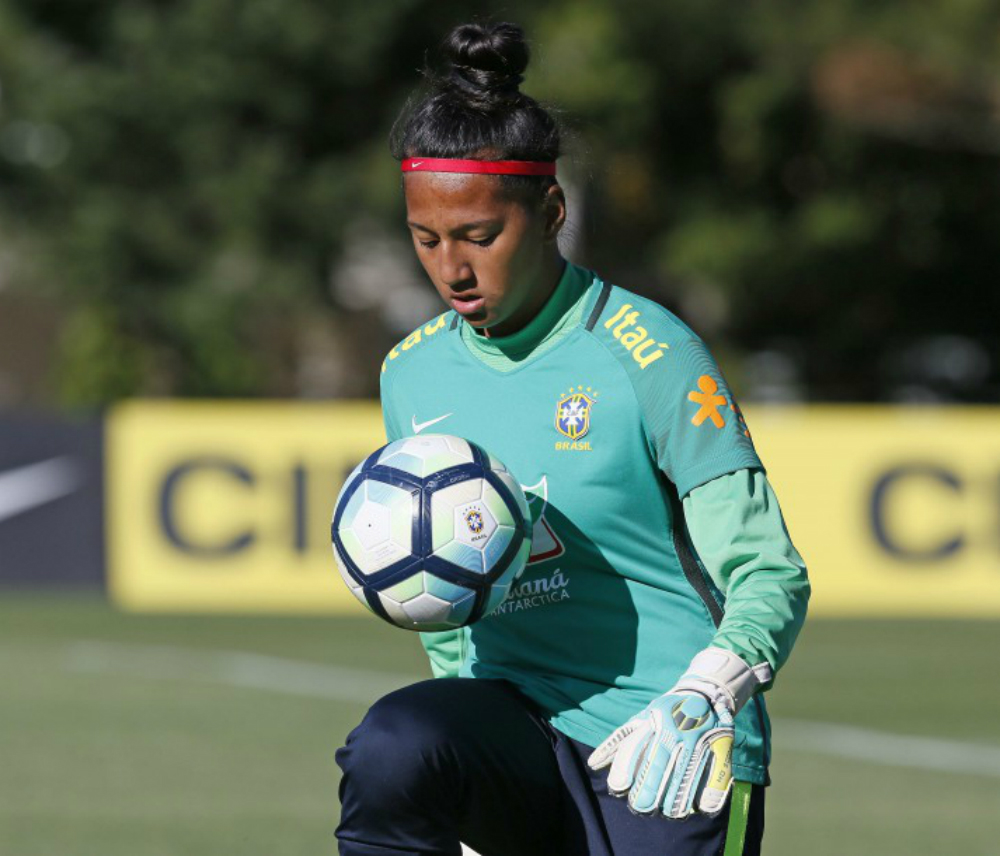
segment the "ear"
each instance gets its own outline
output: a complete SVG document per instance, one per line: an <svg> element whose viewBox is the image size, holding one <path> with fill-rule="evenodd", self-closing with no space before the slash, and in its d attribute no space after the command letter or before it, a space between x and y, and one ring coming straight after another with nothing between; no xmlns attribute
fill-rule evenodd
<svg viewBox="0 0 1000 857"><path fill-rule="evenodd" d="M546 242L554 242L557 238L560 231L565 223L567 215L567 204L562 187L558 184L553 184L546 191L542 204L544 238Z"/></svg>

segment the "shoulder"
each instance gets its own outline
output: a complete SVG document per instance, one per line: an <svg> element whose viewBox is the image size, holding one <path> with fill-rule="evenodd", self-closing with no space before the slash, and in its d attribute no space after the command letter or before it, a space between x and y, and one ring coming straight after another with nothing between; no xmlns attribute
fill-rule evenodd
<svg viewBox="0 0 1000 857"><path fill-rule="evenodd" d="M618 286L606 286L606 302L588 328L591 335L600 342L634 379L669 371L678 359L694 350L706 351L703 341L676 315L655 301Z"/></svg>
<svg viewBox="0 0 1000 857"><path fill-rule="evenodd" d="M453 311L447 311L414 329L388 352L381 365L381 377L383 385L392 379L402 366L412 363L420 354L425 359L431 356L436 346L446 339L444 335L451 327L456 315Z"/></svg>
<svg viewBox="0 0 1000 857"><path fill-rule="evenodd" d="M742 468L761 467L742 414L719 368L703 341L679 318L660 304L615 286L607 294L606 304L589 331L627 374L643 418L644 429L654 449L657 463L683 497L693 488L716 477Z"/></svg>

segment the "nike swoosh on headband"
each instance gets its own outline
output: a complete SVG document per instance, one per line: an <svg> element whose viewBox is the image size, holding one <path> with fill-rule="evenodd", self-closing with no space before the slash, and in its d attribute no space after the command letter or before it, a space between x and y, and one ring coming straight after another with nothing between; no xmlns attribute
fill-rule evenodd
<svg viewBox="0 0 1000 857"><path fill-rule="evenodd" d="M411 158L401 161L401 172L425 171L455 173L491 174L500 175L556 176L556 163L552 161L485 160L453 158L424 158L418 161Z"/></svg>

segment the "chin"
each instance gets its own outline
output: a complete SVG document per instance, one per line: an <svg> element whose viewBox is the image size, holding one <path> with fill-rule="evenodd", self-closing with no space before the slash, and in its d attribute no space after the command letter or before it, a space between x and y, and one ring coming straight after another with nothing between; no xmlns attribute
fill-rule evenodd
<svg viewBox="0 0 1000 857"><path fill-rule="evenodd" d="M462 315L463 320L474 327L479 330L497 325L498 321L495 315L487 308L477 313L469 315Z"/></svg>

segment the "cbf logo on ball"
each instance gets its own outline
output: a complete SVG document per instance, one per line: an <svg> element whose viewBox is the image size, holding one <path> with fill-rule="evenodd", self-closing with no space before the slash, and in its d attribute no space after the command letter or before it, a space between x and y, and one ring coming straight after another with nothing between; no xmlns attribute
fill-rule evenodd
<svg viewBox="0 0 1000 857"><path fill-rule="evenodd" d="M465 522L469 530L474 536L482 538L485 525L482 513L478 508L469 508L464 515Z"/></svg>

